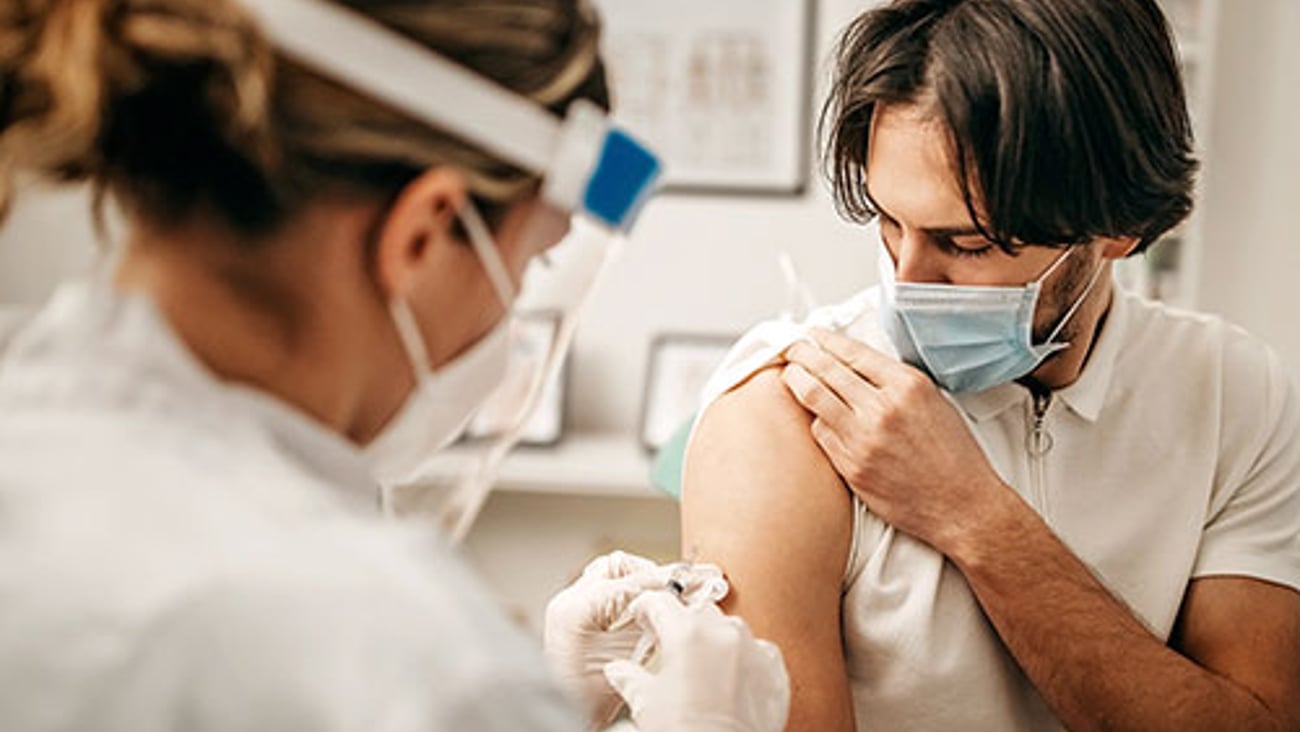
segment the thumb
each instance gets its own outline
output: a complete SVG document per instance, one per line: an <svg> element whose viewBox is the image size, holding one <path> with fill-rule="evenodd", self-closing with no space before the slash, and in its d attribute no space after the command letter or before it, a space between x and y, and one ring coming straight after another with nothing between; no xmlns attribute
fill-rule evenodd
<svg viewBox="0 0 1300 732"><path fill-rule="evenodd" d="M608 663L603 667L604 676L618 695L624 699L630 709L634 712L643 706L644 691L648 682L651 678L651 674L641 666L628 660L616 660Z"/></svg>

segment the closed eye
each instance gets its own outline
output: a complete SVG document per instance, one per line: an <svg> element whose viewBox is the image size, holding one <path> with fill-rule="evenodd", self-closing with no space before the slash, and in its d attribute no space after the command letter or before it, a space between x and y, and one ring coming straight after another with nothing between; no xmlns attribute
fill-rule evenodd
<svg viewBox="0 0 1300 732"><path fill-rule="evenodd" d="M998 248L986 238L979 235L975 229L957 228L946 229L922 230L933 245L946 255L965 258L977 258L987 256ZM888 244L901 232L901 226L898 221L877 207L877 212L882 236Z"/></svg>
<svg viewBox="0 0 1300 732"><path fill-rule="evenodd" d="M986 241L983 245L965 246L958 244L953 239L940 237L933 239L935 246L945 253L955 257L976 258L987 256L993 252L997 247Z"/></svg>

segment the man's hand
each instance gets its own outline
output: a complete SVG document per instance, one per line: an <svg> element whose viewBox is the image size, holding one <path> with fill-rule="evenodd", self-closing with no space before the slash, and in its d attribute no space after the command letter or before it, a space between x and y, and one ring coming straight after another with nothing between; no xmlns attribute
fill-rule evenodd
<svg viewBox="0 0 1300 732"><path fill-rule="evenodd" d="M1014 495L1002 482L954 406L923 373L843 335L817 329L813 334L817 345L803 341L787 349L783 381L798 401L816 417L811 428L815 439L852 490L877 516L948 554L978 526L985 510Z"/></svg>

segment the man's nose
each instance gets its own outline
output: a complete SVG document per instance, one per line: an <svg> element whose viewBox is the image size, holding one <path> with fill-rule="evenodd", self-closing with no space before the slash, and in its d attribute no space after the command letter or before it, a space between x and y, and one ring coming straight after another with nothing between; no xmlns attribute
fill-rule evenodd
<svg viewBox="0 0 1300 732"><path fill-rule="evenodd" d="M905 232L901 238L889 247L891 256L895 264L896 282L947 284L951 282L947 272L945 258L927 241L920 234Z"/></svg>

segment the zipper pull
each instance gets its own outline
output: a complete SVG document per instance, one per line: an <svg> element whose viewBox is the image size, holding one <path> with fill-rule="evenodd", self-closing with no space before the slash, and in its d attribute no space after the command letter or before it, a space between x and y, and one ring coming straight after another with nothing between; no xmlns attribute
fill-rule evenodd
<svg viewBox="0 0 1300 732"><path fill-rule="evenodd" d="M1046 428L1045 423L1046 416L1051 404L1052 396L1051 391L1041 392L1033 391L1033 424L1026 438L1026 449L1033 458L1040 458L1048 454L1054 446L1054 438Z"/></svg>

